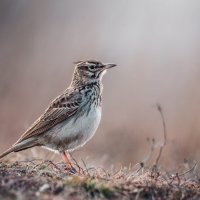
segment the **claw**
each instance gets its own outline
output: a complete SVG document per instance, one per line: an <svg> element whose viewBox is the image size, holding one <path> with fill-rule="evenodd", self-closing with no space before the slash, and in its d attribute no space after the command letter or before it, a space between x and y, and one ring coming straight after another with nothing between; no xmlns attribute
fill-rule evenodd
<svg viewBox="0 0 200 200"><path fill-rule="evenodd" d="M66 167L65 170L72 174L77 174L78 172L74 167L70 168L72 167Z"/></svg>

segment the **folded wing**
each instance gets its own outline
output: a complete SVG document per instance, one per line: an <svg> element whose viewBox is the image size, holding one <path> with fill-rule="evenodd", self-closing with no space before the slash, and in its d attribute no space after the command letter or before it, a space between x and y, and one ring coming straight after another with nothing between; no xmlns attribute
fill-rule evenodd
<svg viewBox="0 0 200 200"><path fill-rule="evenodd" d="M23 134L15 144L19 143L32 137L34 137L44 133L57 124L73 116L82 105L87 102L87 98L86 100L84 93L83 95L79 90L72 90L68 89L65 94L62 95L56 98L50 105L43 115Z"/></svg>

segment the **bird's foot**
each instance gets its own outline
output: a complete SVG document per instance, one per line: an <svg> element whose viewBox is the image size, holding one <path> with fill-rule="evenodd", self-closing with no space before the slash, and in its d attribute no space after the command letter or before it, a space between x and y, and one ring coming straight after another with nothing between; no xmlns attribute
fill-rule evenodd
<svg viewBox="0 0 200 200"><path fill-rule="evenodd" d="M68 167L70 166L67 166L66 165L65 170L71 174L77 174L79 172L76 170L77 169L72 166Z"/></svg>

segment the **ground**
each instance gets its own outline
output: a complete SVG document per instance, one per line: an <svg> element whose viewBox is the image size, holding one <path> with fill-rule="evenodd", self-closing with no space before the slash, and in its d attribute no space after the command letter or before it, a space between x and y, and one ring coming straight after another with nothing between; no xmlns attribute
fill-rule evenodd
<svg viewBox="0 0 200 200"><path fill-rule="evenodd" d="M187 171L179 174L170 174L166 172L161 172L155 165L153 168L145 169L142 163L138 164L138 169L129 168L113 169L109 171L99 168L77 168L78 172L74 173L66 169L62 163L56 164L50 161L32 160L33 161L16 162L6 161L4 160L0 162L0 199L6 200L25 199L31 200L32 199L50 200L52 199L59 200L70 199L68 200L91 199L161 199L200 199L200 182L194 173L194 169L196 165Z"/></svg>

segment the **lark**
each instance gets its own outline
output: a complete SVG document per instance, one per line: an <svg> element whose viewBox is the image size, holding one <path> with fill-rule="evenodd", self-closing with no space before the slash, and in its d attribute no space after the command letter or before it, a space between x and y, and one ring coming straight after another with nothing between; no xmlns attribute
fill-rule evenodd
<svg viewBox="0 0 200 200"><path fill-rule="evenodd" d="M27 131L19 138L17 142L1 155L0 154L0 159L13 152L17 152L34 147L39 146L49 149L61 154L66 165L71 169L73 166L70 160L69 152L81 147L89 141L95 133L99 125L101 119L102 99L102 90L103 92L102 78L107 70L117 65L113 64L103 64L102 62L94 60L87 60L85 61L79 61L75 63L75 68L72 80L70 85L62 94L52 101L41 117L33 123Z"/></svg>

